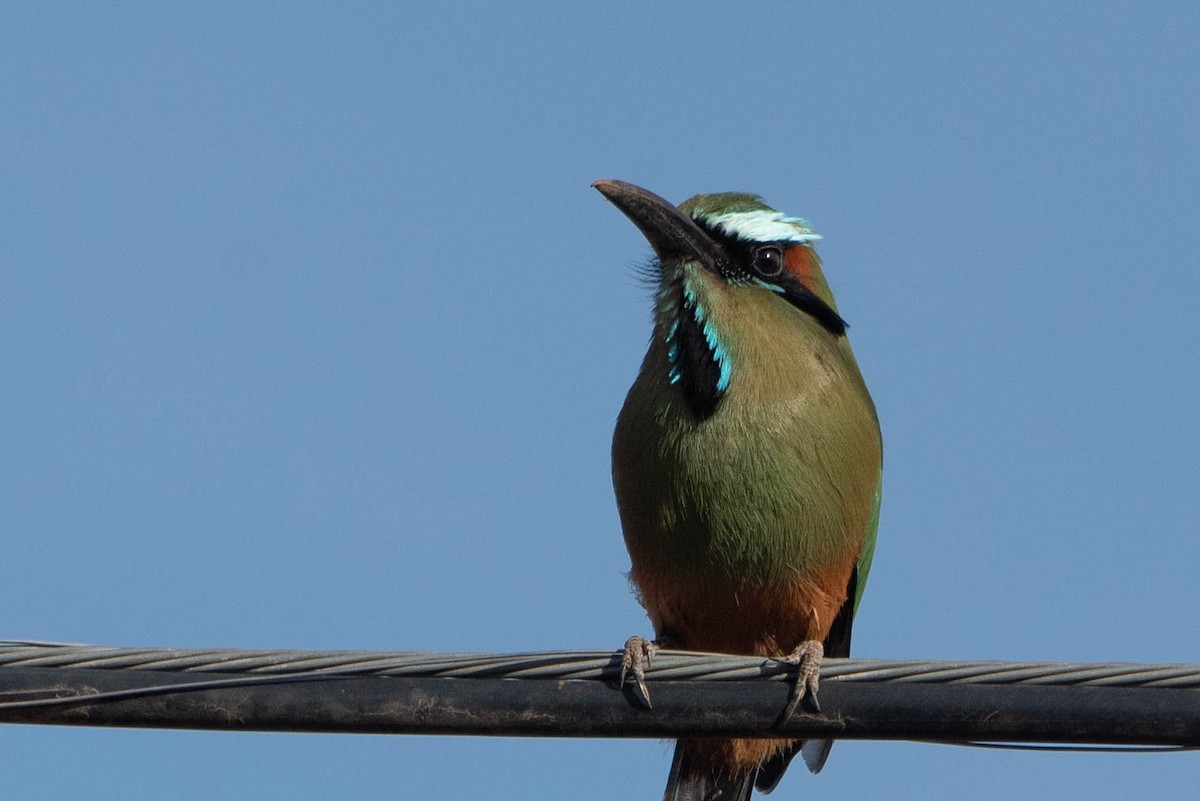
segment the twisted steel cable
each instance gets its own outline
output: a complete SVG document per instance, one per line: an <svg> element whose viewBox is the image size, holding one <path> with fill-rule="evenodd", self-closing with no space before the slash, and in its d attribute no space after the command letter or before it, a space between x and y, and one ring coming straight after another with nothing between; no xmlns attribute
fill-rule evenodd
<svg viewBox="0 0 1200 801"><path fill-rule="evenodd" d="M405 733L526 734L569 736L791 735L889 739L1021 741L1200 746L1200 666L1035 662L828 659L822 666L822 712L779 721L793 668L775 659L661 650L645 672L655 709L645 710L628 691L616 692L620 654L606 651L541 652L519 654L133 648L0 640L0 721L241 729Z"/></svg>
<svg viewBox="0 0 1200 801"><path fill-rule="evenodd" d="M560 651L511 654L277 650L137 648L4 640L0 642L0 667L237 673L279 675L306 673L352 676L569 680L612 680L620 658L611 651ZM1015 684L1065 686L1164 687L1200 690L1200 665L1172 664L972 661L955 662L922 660L826 659L822 666L822 680L940 684ZM786 680L790 667L776 660L750 656L659 650L646 671L646 680L733 681L760 679Z"/></svg>

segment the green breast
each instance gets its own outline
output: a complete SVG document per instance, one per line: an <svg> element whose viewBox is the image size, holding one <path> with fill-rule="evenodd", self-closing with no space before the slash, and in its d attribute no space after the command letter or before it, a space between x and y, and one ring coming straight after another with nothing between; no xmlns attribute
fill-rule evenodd
<svg viewBox="0 0 1200 801"><path fill-rule="evenodd" d="M626 541L636 571L668 572L693 580L739 585L790 581L863 554L877 498L881 458L880 434L874 408L845 337L835 337L808 317L762 289L716 285L706 288L705 305L720 333L733 368L728 389L714 413L699 421L671 382L664 336L656 335L619 416L613 443L614 482Z"/></svg>

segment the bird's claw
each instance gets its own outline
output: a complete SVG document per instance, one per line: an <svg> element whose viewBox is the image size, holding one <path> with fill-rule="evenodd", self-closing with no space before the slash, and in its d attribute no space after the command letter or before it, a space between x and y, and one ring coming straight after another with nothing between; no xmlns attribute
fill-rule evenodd
<svg viewBox="0 0 1200 801"><path fill-rule="evenodd" d="M637 696L648 709L652 708L649 693L645 683L644 669L650 665L652 658L658 647L657 643L636 635L629 638L624 645L619 680L619 687L624 688L628 678L632 678L632 682Z"/></svg>
<svg viewBox="0 0 1200 801"><path fill-rule="evenodd" d="M810 640L804 642L791 654L780 661L797 666L797 676L790 695L788 703L781 717L781 722L787 722L794 714L802 701L807 698L812 711L821 712L817 696L819 685L819 673L824 651L821 641Z"/></svg>

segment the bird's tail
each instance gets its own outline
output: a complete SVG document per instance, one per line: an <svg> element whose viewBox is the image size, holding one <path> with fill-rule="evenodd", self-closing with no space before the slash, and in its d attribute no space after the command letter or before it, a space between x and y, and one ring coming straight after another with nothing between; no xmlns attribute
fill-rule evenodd
<svg viewBox="0 0 1200 801"><path fill-rule="evenodd" d="M753 788L754 771L737 774L731 774L714 767L711 760L703 758L686 740L680 740L676 744L672 765L663 801L748 801Z"/></svg>
<svg viewBox="0 0 1200 801"><path fill-rule="evenodd" d="M778 784L796 753L801 753L806 765L813 774L820 772L828 757L834 740L820 739L809 739L796 741L762 763L755 778L755 788L764 794L771 793Z"/></svg>

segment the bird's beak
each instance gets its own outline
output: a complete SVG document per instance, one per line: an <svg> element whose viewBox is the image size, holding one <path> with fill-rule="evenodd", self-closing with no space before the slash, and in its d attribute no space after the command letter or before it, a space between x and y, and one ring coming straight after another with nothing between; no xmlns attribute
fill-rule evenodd
<svg viewBox="0 0 1200 801"><path fill-rule="evenodd" d="M722 272L728 257L719 244L688 216L668 201L656 194L633 184L613 179L600 179L591 184L634 223L646 238L661 261L666 262L681 258L698 260L705 268L718 273Z"/></svg>

